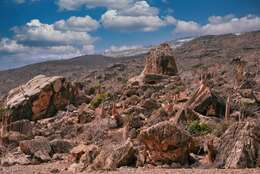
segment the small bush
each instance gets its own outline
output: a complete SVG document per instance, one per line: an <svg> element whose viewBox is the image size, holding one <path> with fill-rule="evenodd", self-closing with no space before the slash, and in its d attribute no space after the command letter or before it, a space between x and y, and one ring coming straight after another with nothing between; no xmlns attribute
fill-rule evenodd
<svg viewBox="0 0 260 174"><path fill-rule="evenodd" d="M96 108L110 96L108 93L100 93L102 94L97 94L94 99L90 102L90 106L94 108Z"/></svg>
<svg viewBox="0 0 260 174"><path fill-rule="evenodd" d="M210 132L211 132L211 128L205 123L202 123L197 120L192 122L188 125L188 130L191 134L196 135L201 135L206 134Z"/></svg>

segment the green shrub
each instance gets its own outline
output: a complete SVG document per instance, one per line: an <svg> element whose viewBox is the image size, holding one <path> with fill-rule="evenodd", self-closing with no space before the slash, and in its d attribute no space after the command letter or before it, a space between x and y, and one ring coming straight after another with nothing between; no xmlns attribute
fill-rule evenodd
<svg viewBox="0 0 260 174"><path fill-rule="evenodd" d="M196 120L192 122L188 125L188 130L191 134L196 135L201 135L206 134L210 132L211 132L211 128L205 123L202 123L197 120Z"/></svg>
<svg viewBox="0 0 260 174"><path fill-rule="evenodd" d="M94 108L96 108L110 96L110 94L106 93L100 93L102 94L97 94L94 99L90 102L90 106Z"/></svg>

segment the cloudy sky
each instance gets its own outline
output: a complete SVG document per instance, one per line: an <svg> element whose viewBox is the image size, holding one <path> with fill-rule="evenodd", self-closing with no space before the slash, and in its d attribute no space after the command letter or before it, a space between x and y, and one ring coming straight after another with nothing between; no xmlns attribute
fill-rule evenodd
<svg viewBox="0 0 260 174"><path fill-rule="evenodd" d="M90 54L101 53L105 50L122 50L139 46L157 44L164 41L187 37L214 34L220 34L260 30L260 0L254 0L40 0L0 0L0 70L37 62L54 59L69 58L81 55Z"/></svg>

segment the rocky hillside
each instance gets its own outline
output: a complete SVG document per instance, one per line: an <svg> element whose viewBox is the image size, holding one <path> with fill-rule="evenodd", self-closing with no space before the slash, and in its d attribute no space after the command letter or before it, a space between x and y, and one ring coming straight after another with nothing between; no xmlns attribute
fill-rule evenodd
<svg viewBox="0 0 260 174"><path fill-rule="evenodd" d="M90 66L84 57L63 61L57 61L28 66L20 69L1 72L9 77L2 83L10 86L1 89L7 95L3 99L0 112L1 116L0 171L9 173L18 167L18 173L34 173L27 169L36 164L35 171L50 173L71 173L119 170L126 173L130 170L149 170L185 168L208 169L236 169L255 168L260 166L260 39L260 32L252 32L239 35L207 36L195 39L174 50L166 43L151 49L147 55L128 58L116 59L98 56ZM260 173L256 169L252 172ZM50 166L47 170L46 165Z"/></svg>

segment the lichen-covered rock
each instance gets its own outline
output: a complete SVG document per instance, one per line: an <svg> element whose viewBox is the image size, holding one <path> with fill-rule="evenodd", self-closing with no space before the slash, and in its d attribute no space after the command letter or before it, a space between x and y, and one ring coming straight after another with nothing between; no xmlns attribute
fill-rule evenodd
<svg viewBox="0 0 260 174"><path fill-rule="evenodd" d="M260 121L245 121L247 122L235 123L222 135L215 162L219 167L228 168L250 168L257 167L260 163Z"/></svg>
<svg viewBox="0 0 260 174"><path fill-rule="evenodd" d="M192 144L192 139L190 135L188 133L181 129L177 127L177 125L169 121L165 121L159 123L144 130L140 132L140 138L139 136L140 141L144 143L148 152L150 159L154 162L172 163L173 162L187 163L188 161L189 151L190 147Z"/></svg>
<svg viewBox="0 0 260 174"><path fill-rule="evenodd" d="M162 44L158 47L151 49L146 58L146 63L144 71L144 74L155 74L168 75L172 76L177 74L178 72L177 67L171 46L169 44L163 43L165 44Z"/></svg>

